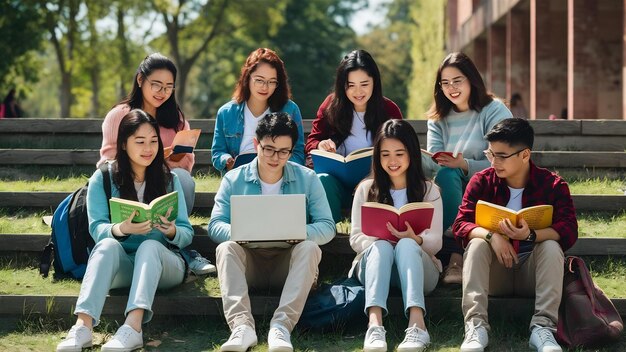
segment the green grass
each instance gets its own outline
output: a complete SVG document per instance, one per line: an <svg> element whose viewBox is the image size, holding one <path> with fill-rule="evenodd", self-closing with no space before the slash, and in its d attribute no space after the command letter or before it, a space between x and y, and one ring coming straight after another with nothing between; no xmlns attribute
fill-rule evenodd
<svg viewBox="0 0 626 352"><path fill-rule="evenodd" d="M626 211L622 211L618 213L599 212L585 213L578 214L579 232L579 237L609 237L626 238ZM52 211L33 211L26 209L20 209L16 210L12 209L0 208L0 234L5 233L17 234L22 233L50 233L50 227L43 223L42 216L47 215L52 215ZM208 212L198 212L193 214L190 218L192 225L207 225L211 216ZM337 232L349 234L350 229L350 221L347 219L337 224Z"/></svg>
<svg viewBox="0 0 626 352"><path fill-rule="evenodd" d="M62 191L71 192L86 184L90 175L73 175L64 178L58 177L49 177L45 176L38 179L28 179L12 180L8 178L0 179L0 191L5 192L25 192L44 191L48 192L55 191ZM210 174L195 174L196 192L216 192L219 186L221 180L219 176Z"/></svg>

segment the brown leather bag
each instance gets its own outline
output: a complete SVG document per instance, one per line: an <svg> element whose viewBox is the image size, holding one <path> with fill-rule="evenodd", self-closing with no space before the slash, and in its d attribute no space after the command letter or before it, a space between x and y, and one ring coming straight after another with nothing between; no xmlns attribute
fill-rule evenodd
<svg viewBox="0 0 626 352"><path fill-rule="evenodd" d="M562 298L560 305L556 336L560 343L569 347L592 347L618 340L623 329L623 322L617 310L610 300L606 297L601 289L593 283L591 276L583 260L574 256L567 256L565 260L565 267Z"/></svg>

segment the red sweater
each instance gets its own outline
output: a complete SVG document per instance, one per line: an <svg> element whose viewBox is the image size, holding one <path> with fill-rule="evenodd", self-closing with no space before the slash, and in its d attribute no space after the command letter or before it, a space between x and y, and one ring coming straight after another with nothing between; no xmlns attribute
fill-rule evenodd
<svg viewBox="0 0 626 352"><path fill-rule="evenodd" d="M554 205L552 227L560 236L559 244L564 252L574 245L578 237L578 229L575 209L572 200L567 183L559 176L546 169L537 167L531 161L529 178L522 194L522 208L543 204ZM475 212L477 200L483 200L500 205L506 206L510 196L510 192L505 180L498 177L494 169L490 167L474 175L469 181L456 219L452 229L457 239L465 246L469 241L469 233L476 227L475 220ZM513 241L514 247L518 247L517 241Z"/></svg>
<svg viewBox="0 0 626 352"><path fill-rule="evenodd" d="M305 146L305 151L307 158L307 165L311 167L309 154L311 150L317 149L319 142L330 138L335 140L338 135L330 125L324 115L324 111L328 108L333 98L333 94L329 94L318 109L316 118L312 123L311 133L308 136ZM399 107L391 100L385 97L384 96L385 109L389 119L402 119L403 117ZM340 139L345 139L345 137Z"/></svg>

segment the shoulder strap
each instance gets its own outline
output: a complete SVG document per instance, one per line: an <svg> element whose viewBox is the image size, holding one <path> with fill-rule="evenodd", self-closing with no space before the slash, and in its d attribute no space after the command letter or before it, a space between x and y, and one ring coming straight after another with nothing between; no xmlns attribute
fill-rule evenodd
<svg viewBox="0 0 626 352"><path fill-rule="evenodd" d="M99 168L103 175L103 185L107 199L108 201L112 196L112 188L109 169L108 163L104 162L99 167ZM108 202L107 201L107 205L110 213L110 206Z"/></svg>

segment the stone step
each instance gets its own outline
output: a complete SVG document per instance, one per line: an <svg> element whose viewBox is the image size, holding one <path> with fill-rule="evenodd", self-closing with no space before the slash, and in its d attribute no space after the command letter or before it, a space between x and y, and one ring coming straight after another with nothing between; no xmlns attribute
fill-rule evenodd
<svg viewBox="0 0 626 352"><path fill-rule="evenodd" d="M54 209L70 192L0 192L0 207L40 207ZM626 195L594 195L584 194L582 195L572 195L572 197L576 210L581 211L620 211L626 209ZM213 207L215 194L214 192L196 192L194 207L200 209Z"/></svg>

